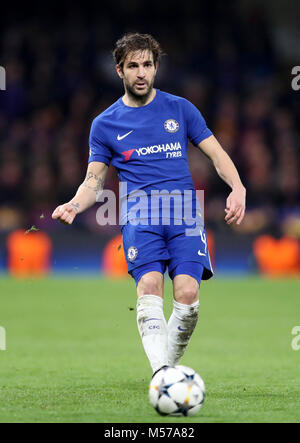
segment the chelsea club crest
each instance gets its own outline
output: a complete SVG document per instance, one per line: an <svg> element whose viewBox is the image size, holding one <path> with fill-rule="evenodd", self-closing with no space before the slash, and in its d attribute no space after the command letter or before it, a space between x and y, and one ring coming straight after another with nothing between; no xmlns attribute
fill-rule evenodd
<svg viewBox="0 0 300 443"><path fill-rule="evenodd" d="M172 133L174 133L178 131L179 129L179 123L174 119L169 119L164 122L164 128L167 132Z"/></svg>
<svg viewBox="0 0 300 443"><path fill-rule="evenodd" d="M132 246L128 248L127 257L130 262L134 261L136 258L138 254L138 249L134 246Z"/></svg>

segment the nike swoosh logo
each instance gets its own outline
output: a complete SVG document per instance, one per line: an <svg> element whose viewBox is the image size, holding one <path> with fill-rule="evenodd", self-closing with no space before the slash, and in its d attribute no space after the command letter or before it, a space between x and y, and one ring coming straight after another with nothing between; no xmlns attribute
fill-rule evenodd
<svg viewBox="0 0 300 443"><path fill-rule="evenodd" d="M142 323L145 323L149 321L157 320L161 320L157 318L150 318L142 321L144 322Z"/></svg>
<svg viewBox="0 0 300 443"><path fill-rule="evenodd" d="M184 329L180 327L182 326L178 326L178 330L184 332L188 331L188 329Z"/></svg>
<svg viewBox="0 0 300 443"><path fill-rule="evenodd" d="M132 130L127 133L121 136L118 134L117 139L119 141L123 139L133 132L133 130Z"/></svg>
<svg viewBox="0 0 300 443"><path fill-rule="evenodd" d="M198 255L201 256L206 256L206 254L205 253L201 253L200 249L199 251L198 249Z"/></svg>

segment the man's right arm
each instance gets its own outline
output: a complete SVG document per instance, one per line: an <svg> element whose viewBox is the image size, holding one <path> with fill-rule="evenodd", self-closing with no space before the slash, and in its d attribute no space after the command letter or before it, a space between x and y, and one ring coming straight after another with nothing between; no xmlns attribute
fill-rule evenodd
<svg viewBox="0 0 300 443"><path fill-rule="evenodd" d="M77 214L83 212L94 204L99 196L102 192L104 185L105 178L107 173L108 167L105 163L99 162L91 162L88 167L86 176L84 182L80 185L74 198L69 202L59 206L55 210L52 215L52 219L56 219L65 224L72 224L73 221Z"/></svg>

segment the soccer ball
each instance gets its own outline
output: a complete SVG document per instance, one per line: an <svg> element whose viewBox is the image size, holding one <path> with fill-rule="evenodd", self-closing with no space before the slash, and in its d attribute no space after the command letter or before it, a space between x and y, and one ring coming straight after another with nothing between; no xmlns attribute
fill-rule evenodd
<svg viewBox="0 0 300 443"><path fill-rule="evenodd" d="M150 383L149 388L149 401L159 414L166 416L166 415L177 416L193 416L198 412L204 403L205 395L205 386L201 377L192 369L185 366L180 365L173 367L165 367L155 374Z"/></svg>

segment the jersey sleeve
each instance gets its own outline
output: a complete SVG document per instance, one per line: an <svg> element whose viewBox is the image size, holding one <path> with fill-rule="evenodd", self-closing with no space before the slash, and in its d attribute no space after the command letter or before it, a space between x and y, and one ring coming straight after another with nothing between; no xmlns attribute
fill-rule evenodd
<svg viewBox="0 0 300 443"><path fill-rule="evenodd" d="M101 126L97 120L94 120L91 127L89 138L90 155L89 156L88 163L95 161L98 162L102 162L109 166L112 158L112 153L110 147L106 146L102 139L101 135L103 134L103 129L101 132Z"/></svg>
<svg viewBox="0 0 300 443"><path fill-rule="evenodd" d="M202 141L207 138L214 134L210 131L207 127L205 120L200 112L192 103L185 99L185 114L187 125L187 135L191 142L196 146Z"/></svg>

